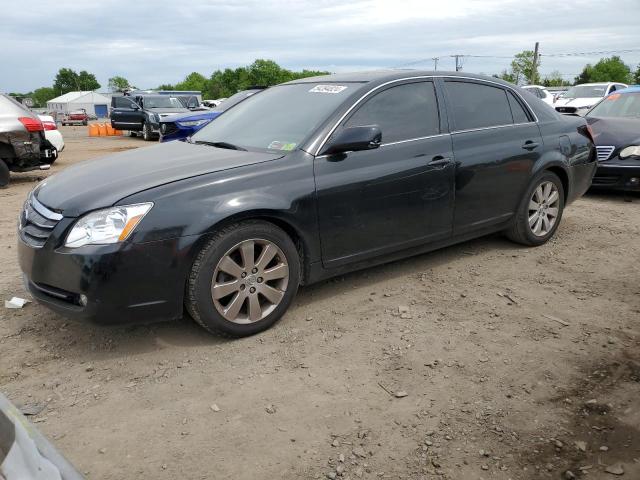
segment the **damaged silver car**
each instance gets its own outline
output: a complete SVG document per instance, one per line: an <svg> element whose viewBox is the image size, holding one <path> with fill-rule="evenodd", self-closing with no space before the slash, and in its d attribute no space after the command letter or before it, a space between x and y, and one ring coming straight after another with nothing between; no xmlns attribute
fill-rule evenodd
<svg viewBox="0 0 640 480"><path fill-rule="evenodd" d="M54 146L45 138L43 125L37 115L8 95L0 94L0 188L9 184L10 172L22 172L40 169L47 170L57 157L57 152Z"/></svg>

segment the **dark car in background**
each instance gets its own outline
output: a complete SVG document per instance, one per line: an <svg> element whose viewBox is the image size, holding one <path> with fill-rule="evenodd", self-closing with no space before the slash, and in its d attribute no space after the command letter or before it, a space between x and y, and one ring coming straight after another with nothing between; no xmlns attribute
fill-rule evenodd
<svg viewBox="0 0 640 480"><path fill-rule="evenodd" d="M613 189L627 191L640 191L640 87L629 87L609 95L591 109L585 116L593 132L598 154L598 168L592 184L593 188L600 189Z"/></svg>
<svg viewBox="0 0 640 480"><path fill-rule="evenodd" d="M222 102L216 108L195 111L185 114L178 114L165 117L160 119L160 141L163 142L187 138L202 128L212 120L220 115L225 111L244 100L257 93L263 90L266 87L255 87L238 92Z"/></svg>
<svg viewBox="0 0 640 480"><path fill-rule="evenodd" d="M152 95L120 96L112 97L111 124L114 129L125 130L132 132L141 132L144 140L150 141L157 138L160 133L160 122L161 118L179 113L189 112L189 104L187 100L173 96L165 95Z"/></svg>
<svg viewBox="0 0 640 480"><path fill-rule="evenodd" d="M23 172L40 169L47 169L57 159L57 152L54 146L46 139L42 122L37 115L8 95L0 94L0 187L6 186L10 179L10 172Z"/></svg>
<svg viewBox="0 0 640 480"><path fill-rule="evenodd" d="M108 324L175 319L187 312L207 330L227 336L248 336L268 328L286 312L300 285L500 231L515 241L528 246L543 245L556 233L564 208L588 190L596 167L596 151L585 118L560 115L537 98L508 83L488 77L450 72L382 71L307 78L272 87L236 105L184 142L170 142L75 164L37 186L29 196L19 222L19 259L28 289L39 302L67 316Z"/></svg>

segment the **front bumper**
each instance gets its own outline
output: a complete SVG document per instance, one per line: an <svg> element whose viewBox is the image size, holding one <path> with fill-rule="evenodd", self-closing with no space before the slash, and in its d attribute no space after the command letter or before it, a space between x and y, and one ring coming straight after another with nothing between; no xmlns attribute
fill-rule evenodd
<svg viewBox="0 0 640 480"><path fill-rule="evenodd" d="M617 156L616 158L599 163L595 176L592 183L592 188L597 189L622 190L625 191L640 191L640 159L630 159L620 160Z"/></svg>
<svg viewBox="0 0 640 480"><path fill-rule="evenodd" d="M52 235L41 248L31 247L19 233L18 248L19 264L24 276L25 285L36 300L56 312L68 317L103 324L143 323L180 318L183 312L183 299L185 283L192 261L191 254L198 237L185 237L140 244L126 243L122 244L87 246L76 249L60 247L62 237L57 233L67 230L74 220L65 218L56 227Z"/></svg>

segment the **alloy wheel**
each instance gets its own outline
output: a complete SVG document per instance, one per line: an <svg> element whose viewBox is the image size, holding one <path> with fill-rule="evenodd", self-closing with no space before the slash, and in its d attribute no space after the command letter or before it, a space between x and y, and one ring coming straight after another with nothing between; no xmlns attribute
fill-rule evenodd
<svg viewBox="0 0 640 480"><path fill-rule="evenodd" d="M528 211L528 220L529 226L533 234L538 237L543 237L549 234L553 229L558 218L560 197L558 187L550 181L543 182L535 189L529 202Z"/></svg>
<svg viewBox="0 0 640 480"><path fill-rule="evenodd" d="M285 255L277 245L270 241L262 239L251 239L240 242L226 252L217 264L213 276L211 288L211 294L216 310L228 321L241 324L253 323L261 320L268 316L281 302L285 294L289 280L289 267Z"/></svg>

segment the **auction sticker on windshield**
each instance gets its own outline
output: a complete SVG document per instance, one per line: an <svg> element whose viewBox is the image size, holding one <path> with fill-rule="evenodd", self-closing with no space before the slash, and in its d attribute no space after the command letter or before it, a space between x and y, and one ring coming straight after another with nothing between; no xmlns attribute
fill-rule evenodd
<svg viewBox="0 0 640 480"><path fill-rule="evenodd" d="M321 93L336 94L341 92L348 88L346 86L334 85L317 85L312 88L309 92L316 93Z"/></svg>
<svg viewBox="0 0 640 480"><path fill-rule="evenodd" d="M297 143L285 142L278 141L274 141L269 144L268 149L277 150L281 150L290 151L294 149Z"/></svg>

